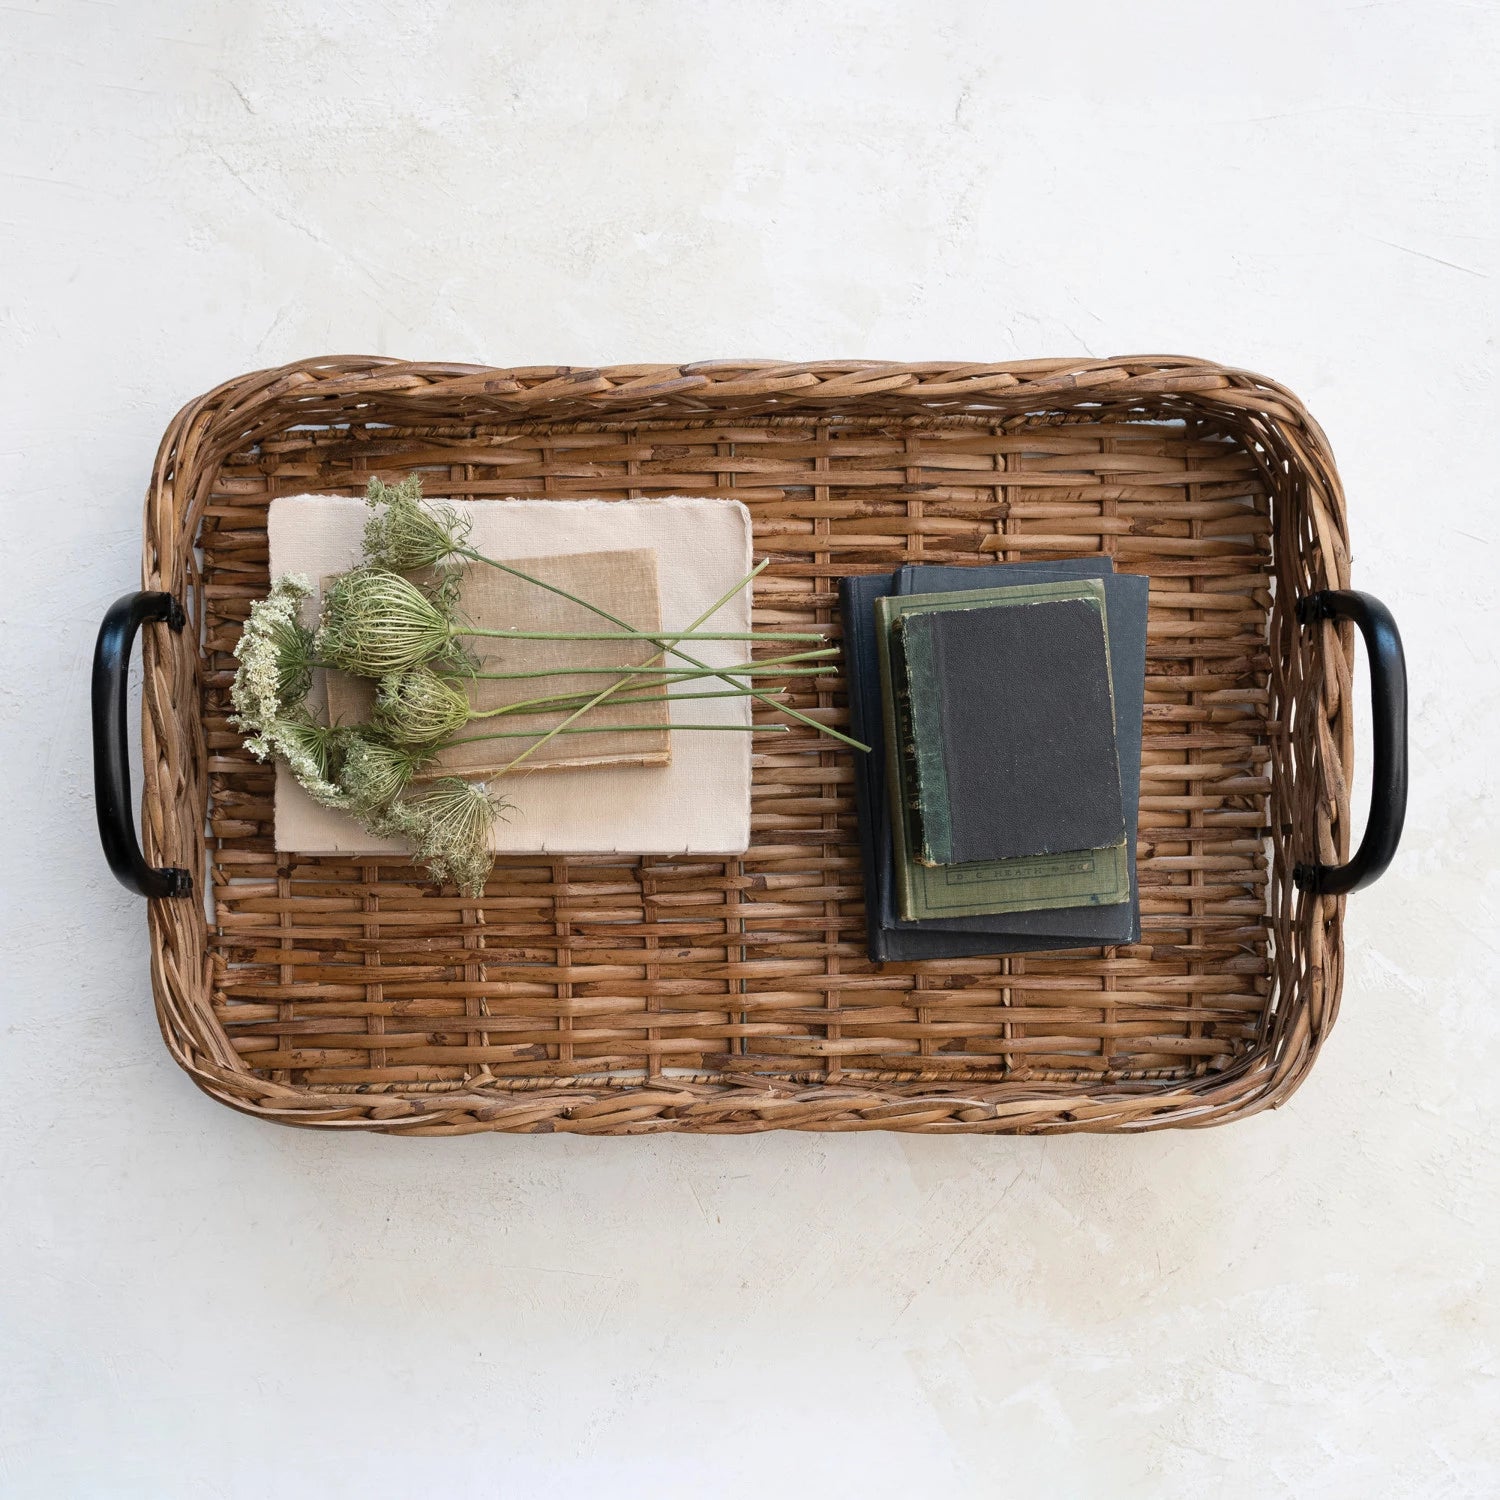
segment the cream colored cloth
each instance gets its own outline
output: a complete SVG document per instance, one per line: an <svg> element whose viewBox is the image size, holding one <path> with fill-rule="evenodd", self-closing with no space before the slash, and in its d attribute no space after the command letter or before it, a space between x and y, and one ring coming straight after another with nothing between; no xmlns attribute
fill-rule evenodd
<svg viewBox="0 0 1500 1500"><path fill-rule="evenodd" d="M558 769L527 776L524 769L496 784L516 808L496 829L493 845L501 853L741 853L750 846L751 735L733 728L727 733L683 731L673 734L669 766ZM737 501L675 497L651 500L451 502L473 520L472 543L479 551L504 560L643 547L656 551L662 628L685 628L751 571L752 539L748 511ZM313 584L358 562L367 507L357 498L306 495L273 500L268 519L271 574L304 573ZM279 764L276 785L276 848L307 853L401 852L400 843L372 838L350 817L315 805ZM671 704L676 722L749 725L749 699L726 696ZM740 633L750 630L750 588L741 590L699 628ZM692 642L689 652L713 667L748 661L748 642ZM700 691L715 679L699 679L678 691ZM307 600L308 619L316 616L317 600Z"/></svg>

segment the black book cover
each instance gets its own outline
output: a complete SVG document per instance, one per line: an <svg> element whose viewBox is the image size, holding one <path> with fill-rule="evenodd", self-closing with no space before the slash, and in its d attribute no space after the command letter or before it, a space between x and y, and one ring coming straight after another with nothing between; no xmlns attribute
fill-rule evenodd
<svg viewBox="0 0 1500 1500"><path fill-rule="evenodd" d="M919 818L928 864L945 866L1103 848L1121 843L1124 835L1104 613L1094 600L1060 598L910 614L903 618Z"/></svg>
<svg viewBox="0 0 1500 1500"><path fill-rule="evenodd" d="M841 593L851 732L873 747L871 753L854 755L856 804L858 809L870 959L878 963L1128 943L1139 939L1139 927L1134 848L1140 777L1140 744L1144 691L1147 579L1114 574L1108 558L1094 558L1033 564L918 566L895 573L845 577ZM1131 902L1127 906L950 919L919 924L899 922L892 902L891 833L888 821L882 717L874 620L874 600L887 594L933 592L1027 581L1045 582L1080 577L1103 578L1107 596L1122 798L1130 847Z"/></svg>

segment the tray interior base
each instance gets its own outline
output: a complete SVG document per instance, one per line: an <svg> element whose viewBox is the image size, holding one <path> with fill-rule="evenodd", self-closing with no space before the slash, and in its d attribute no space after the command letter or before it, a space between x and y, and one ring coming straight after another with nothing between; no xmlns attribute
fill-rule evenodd
<svg viewBox="0 0 1500 1500"><path fill-rule="evenodd" d="M330 1093L663 1086L1013 1084L1041 1094L1101 1084L1166 1086L1243 1066L1263 1037L1275 998L1267 892L1269 759L1267 618L1272 596L1269 503L1252 456L1232 438L1195 426L1101 418L1046 428L979 419L697 421L604 425L294 430L223 465L202 529L213 910L209 934L214 1012L242 1065L262 1080ZM477 498L731 494L751 507L757 555L773 558L757 587L757 623L783 630L836 623L839 576L913 561L979 563L1104 552L1152 582L1140 845L1143 941L1132 948L872 968L866 960L849 754L807 732L755 739L754 846L744 858L503 858L482 901L423 885L401 857L279 855L272 846L271 773L244 754L226 720L232 649L249 603L266 588L265 504L276 493L361 492L369 475L418 471L430 495ZM806 678L789 701L841 723L841 684Z"/></svg>

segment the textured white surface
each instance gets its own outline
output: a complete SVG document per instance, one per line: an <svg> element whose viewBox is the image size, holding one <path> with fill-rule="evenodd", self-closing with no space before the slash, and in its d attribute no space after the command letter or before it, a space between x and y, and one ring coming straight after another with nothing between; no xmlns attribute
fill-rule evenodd
<svg viewBox="0 0 1500 1500"><path fill-rule="evenodd" d="M5 1043L0 1048L0 1495L21 1497L642 1496L1447 1496L1496 1494L1497 1037L1496 306L1496 7L1483 4L794 3L79 3L13 0L0 15L0 443L6 530L0 610L0 733L9 821L2 902ZM878 1136L622 1141L500 1137L418 1142L294 1133L244 1119L197 1095L163 1053L151 1016L142 905L112 884L95 845L87 747L87 666L101 609L138 578L141 499L155 442L179 403L236 372L300 356L349 350L513 364L761 355L994 358L1164 349L1260 368L1296 388L1329 429L1351 495L1356 582L1388 599L1405 632L1413 685L1413 794L1404 850L1387 879L1350 902L1344 1017L1308 1085L1283 1111L1223 1130L1135 1139L933 1140Z"/></svg>

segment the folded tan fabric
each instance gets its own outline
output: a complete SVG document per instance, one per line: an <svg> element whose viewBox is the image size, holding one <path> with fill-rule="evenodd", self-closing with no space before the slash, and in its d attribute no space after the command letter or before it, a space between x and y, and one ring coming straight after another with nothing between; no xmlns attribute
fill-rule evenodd
<svg viewBox="0 0 1500 1500"><path fill-rule="evenodd" d="M475 740L445 749L419 779L457 773L477 778L500 770L515 757L536 747L526 765L535 769L606 765L664 765L670 762L667 703L614 704L608 699L577 722L592 732L539 738L563 716L555 710L520 712L473 722L460 739L484 735L488 731L529 732L531 737ZM595 692L609 684L608 676L572 675L567 669L641 664L653 658L659 649L649 641L556 641L472 639L481 671L541 674L503 680L479 675L465 686L475 710L490 710L553 694ZM661 628L655 551L638 548L513 560L521 570L587 600L640 630ZM617 627L580 605L484 564L472 564L463 571L458 610L464 619L479 627L568 632L614 631ZM330 723L368 722L374 698L373 682L330 670L324 676ZM607 732L610 725L659 724L658 732Z"/></svg>
<svg viewBox="0 0 1500 1500"><path fill-rule="evenodd" d="M694 731L672 735L669 765L557 768L528 775L529 763L497 784L516 808L496 829L493 846L502 853L738 853L748 849L750 834L751 735L737 731L721 734ZM736 501L675 497L647 500L451 502L474 522L470 540L479 551L506 561L637 550L655 553L661 627L683 629L750 571L752 545L748 511ZM272 576L295 571L317 582L358 563L367 508L358 498L305 495L274 500L268 522ZM312 803L286 770L277 766L276 848L311 853L400 852L400 843L375 839L350 818ZM747 698L727 697L672 703L671 718L680 722L749 725L751 715ZM750 589L741 590L700 628L728 632L750 630ZM693 642L690 652L712 666L731 666L749 660L748 642ZM688 684L677 691L703 691L710 679ZM309 624L316 617L318 599L305 603Z"/></svg>

